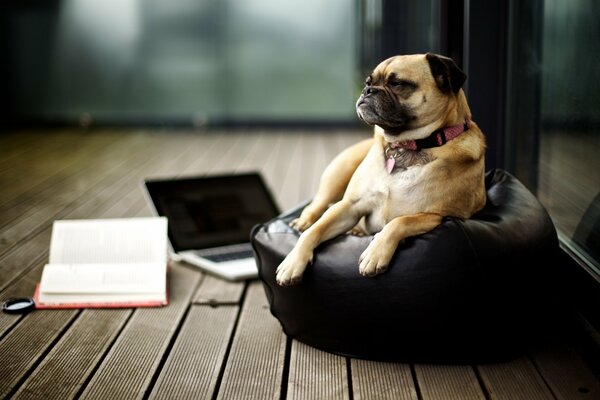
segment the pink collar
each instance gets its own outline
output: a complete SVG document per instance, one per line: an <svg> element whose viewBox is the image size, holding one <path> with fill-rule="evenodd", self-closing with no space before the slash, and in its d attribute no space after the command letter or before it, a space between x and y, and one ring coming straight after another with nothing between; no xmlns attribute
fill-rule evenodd
<svg viewBox="0 0 600 400"><path fill-rule="evenodd" d="M436 130L429 136L423 139L404 141L406 142L394 142L389 144L388 147L395 149L403 149L407 150L418 151L424 148L428 148L441 146L447 142L456 138L462 133L470 128L471 123L470 119L466 118L464 124L461 124L445 128Z"/></svg>
<svg viewBox="0 0 600 400"><path fill-rule="evenodd" d="M391 174L396 164L396 160L401 156L400 153L405 150L415 151L419 151L424 148L428 148L442 146L447 142L456 138L462 133L470 128L471 124L470 119L465 119L464 124L454 126L436 130L429 136L423 139L389 143L385 148L386 168L387 172Z"/></svg>

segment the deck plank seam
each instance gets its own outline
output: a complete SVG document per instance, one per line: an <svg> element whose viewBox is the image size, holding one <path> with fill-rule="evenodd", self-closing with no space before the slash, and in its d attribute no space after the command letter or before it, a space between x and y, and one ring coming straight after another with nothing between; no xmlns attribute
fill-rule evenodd
<svg viewBox="0 0 600 400"><path fill-rule="evenodd" d="M33 363L29 369L23 374L7 394L6 399L12 398L27 380L35 369L40 365L53 348L62 338L80 316L82 312L82 309L79 309L78 311L63 328L59 334L52 340L46 348L41 354ZM18 320L22 321L24 318ZM13 325L17 326L18 324Z"/></svg>
<svg viewBox="0 0 600 400"><path fill-rule="evenodd" d="M19 318L15 319L13 324L3 332L0 331L0 342L2 342L7 335L9 335L12 330L15 329L26 316L26 314L24 315L20 315ZM2 298L1 295L1 291L0 294L0 298Z"/></svg>
<svg viewBox="0 0 600 400"><path fill-rule="evenodd" d="M111 342L107 347L101 357L99 358L97 363L87 376L77 392L73 398L80 398L90 382L93 378L97 371L100 367L125 328L126 328L134 314L134 309L130 309L130 312L126 319L122 325L114 336Z"/></svg>
<svg viewBox="0 0 600 400"><path fill-rule="evenodd" d="M39 256L35 258L23 268L20 271L20 272L11 278L6 282L4 284L0 284L0 299L3 293L15 283L21 279L33 269L41 264L45 264L48 256L49 251L44 251L39 254Z"/></svg>
<svg viewBox="0 0 600 400"><path fill-rule="evenodd" d="M485 383L477 366L475 365L471 365L473 371L483 394L486 400L492 400L492 396Z"/></svg>
<svg viewBox="0 0 600 400"><path fill-rule="evenodd" d="M144 394L142 397L145 400L149 398L157 382L165 364L169 356L183 326L187 318L192 306L192 302L189 302L176 327L162 355L157 367L154 371L149 383L146 387ZM204 277L201 278L198 284L202 281Z"/></svg>
<svg viewBox="0 0 600 400"><path fill-rule="evenodd" d="M248 283L246 283L241 296L237 314L235 320L230 336L228 339L227 349L226 350L220 368L218 377L216 381L214 391L211 400L217 400L218 395L220 390L225 371L229 358L238 327L247 293L248 289ZM217 307L222 305L215 305L208 304L206 305L196 305L196 307ZM230 305L223 305L221 306L230 307Z"/></svg>
<svg viewBox="0 0 600 400"><path fill-rule="evenodd" d="M555 392L536 362L534 357L530 354L527 354L526 358L527 357L535 370L546 386L549 391L556 400L560 399L559 395Z"/></svg>
<svg viewBox="0 0 600 400"><path fill-rule="evenodd" d="M77 159L66 168L71 168L75 169L75 173L71 174L66 174L62 178L59 174L57 179L53 179L54 174L47 177L33 186L23 191L15 197L2 199L0 201L0 211L12 205L17 204L33 196L38 197L43 194L46 190L50 190L57 185L64 184L65 181L83 175L89 171L93 171L93 167L81 169L77 169L74 165L78 163ZM114 140L110 141L105 138L109 143L97 143L96 145L98 153L105 154L106 157L110 157L111 149L117 148L117 150L123 146L123 142ZM89 151L94 149L85 149ZM83 152L83 149L78 150Z"/></svg>
<svg viewBox="0 0 600 400"><path fill-rule="evenodd" d="M56 188L64 185L69 181L76 181L80 178L92 174L100 168L104 167L103 171L96 183L89 185L91 189L87 189L76 196L76 200L84 196L104 182L110 182L109 186L114 185L115 177L118 180L123 178L119 171L123 166L134 163L132 169L139 169L143 171L144 165L151 163L153 159L153 150L152 143L140 139L137 141L142 141L140 148L136 148L137 152L134 158L126 158L127 153L120 148L126 146L131 146L132 143L113 142L106 150L103 154L96 156L82 167L78 168L75 173L68 176L62 181L55 183L42 191L35 196L37 202L41 202L47 195L61 193L61 190L57 191ZM109 167L104 166L110 157L111 162ZM116 151L111 152L107 150L116 147ZM103 158L108 159L102 162ZM51 193L44 193L49 190ZM1 206L0 210L4 210ZM28 212L28 209L23 212Z"/></svg>
<svg viewBox="0 0 600 400"><path fill-rule="evenodd" d="M414 363L410 363L409 365L410 369L410 373L412 378L413 384L417 398L417 400L424 400L421 388L418 379L416 371L415 364Z"/></svg>
<svg viewBox="0 0 600 400"><path fill-rule="evenodd" d="M177 339L182 328L193 305L193 301L189 301L187 306L181 318L178 322L178 325L174 331L165 350L162 355L157 367L152 376L143 396L143 399L148 399L150 396L159 378L165 364ZM196 292L204 280L206 275L202 274L195 287L192 293Z"/></svg>
<svg viewBox="0 0 600 400"><path fill-rule="evenodd" d="M75 209L82 205L94 200L95 196L89 194L95 191L89 190L81 193L72 200L65 204L54 213L46 222L41 224L36 228L32 230L23 237L19 238L19 240L4 248L0 254L0 258L4 258L23 241L27 241L45 231L56 220L62 219ZM91 187L97 187L105 181L111 182L105 187L114 187L118 188L129 180L131 180L131 174L125 174L119 177L117 174L117 179L109 174L98 181ZM150 159L139 158L138 163L129 171L142 172L147 164L150 164L154 161ZM127 164L127 160L110 169L115 173L118 171L118 166ZM105 199L104 202L110 201L110 199ZM22 215L14 219L19 219Z"/></svg>
<svg viewBox="0 0 600 400"><path fill-rule="evenodd" d="M67 179L70 179L69 174L65 174L66 171L79 161L76 158L68 162L51 173L47 177L27 188L20 193L16 191L13 197L7 196L0 199L0 207L4 207L12 202L12 204L20 203L22 197L30 197L33 193L29 192L42 191L53 185L52 178L57 177L57 182L54 182L54 184L61 182ZM114 144L106 143L106 147L114 146ZM50 179L50 186L45 186ZM97 142L96 145L100 145ZM43 188L40 190L40 186Z"/></svg>
<svg viewBox="0 0 600 400"><path fill-rule="evenodd" d="M280 400L286 400L287 398L288 384L290 369L291 352L292 344L292 338L286 335L286 345L284 357L284 367L282 373L282 378L280 394Z"/></svg>
<svg viewBox="0 0 600 400"><path fill-rule="evenodd" d="M345 357L346 365L347 380L348 390L348 396L349 400L354 400L353 382L352 379L351 358L349 357Z"/></svg>
<svg viewBox="0 0 600 400"><path fill-rule="evenodd" d="M24 243L35 239L51 228L53 221L49 222L40 226L40 228L34 230L25 237L20 239L15 245L9 249L5 249L0 256L0 261L8 257ZM19 272L17 276L13 277L10 281L0 285L0 294L26 274L39 265L43 259L47 258L49 251L46 247L35 259ZM123 176L108 186L114 188L118 191L128 180L132 180L130 174ZM55 217L56 218L67 216L74 210L68 207L73 204L69 202L69 206L63 207ZM153 163L153 161L142 157L136 168L136 171L142 172L145 165ZM88 194L82 194L78 199L89 197L79 204L77 208L86 204L91 201L94 201L94 198ZM111 198L107 198L99 204L96 204L95 207L102 207L110 202Z"/></svg>

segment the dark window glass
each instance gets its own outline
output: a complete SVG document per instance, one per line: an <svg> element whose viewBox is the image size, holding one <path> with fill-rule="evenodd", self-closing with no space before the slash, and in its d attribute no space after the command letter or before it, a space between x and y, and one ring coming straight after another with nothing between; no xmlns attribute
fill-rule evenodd
<svg viewBox="0 0 600 400"><path fill-rule="evenodd" d="M62 1L13 3L2 7L0 49L10 65L6 66L11 102L9 111L12 116L54 118L70 120L80 117L113 121L155 119L231 120L355 120L354 108L356 81L357 51L355 27L357 7L354 0L307 0L300 2L273 0L250 1L242 0L93 0L89 1L63 0Z"/></svg>
<svg viewBox="0 0 600 400"><path fill-rule="evenodd" d="M572 246L597 267L600 263L600 40L600 3L594 0L568 1L548 0L544 2L541 81L541 127L539 161L538 196L551 214L566 244Z"/></svg>
<svg viewBox="0 0 600 400"><path fill-rule="evenodd" d="M600 275L600 163L600 40L600 3L594 0L569 1L547 0L545 1L511 2L509 48L506 153L508 167L535 192L549 212L557 228L562 244L578 256L586 264Z"/></svg>

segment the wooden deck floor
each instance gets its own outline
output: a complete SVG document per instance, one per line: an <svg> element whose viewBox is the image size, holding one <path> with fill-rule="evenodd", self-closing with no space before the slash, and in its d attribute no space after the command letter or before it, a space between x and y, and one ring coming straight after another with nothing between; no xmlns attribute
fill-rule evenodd
<svg viewBox="0 0 600 400"><path fill-rule="evenodd" d="M276 320L270 314L262 287L257 282L227 283L180 263L170 267L170 306L158 309L84 310L35 311L23 317L0 313L0 398L64 399L77 397L107 399L143 398L280 399L600 399L599 380L570 343L560 343L507 363L484 365L421 365L368 362L331 355L286 338ZM31 295L47 259L52 220L61 219L149 216L139 184L143 178L260 170L284 210L311 196L325 165L339 150L369 134L343 131L322 133L234 131L226 134L173 131L126 131L100 130L86 133L77 131L21 132L0 136L0 300L15 296Z"/></svg>

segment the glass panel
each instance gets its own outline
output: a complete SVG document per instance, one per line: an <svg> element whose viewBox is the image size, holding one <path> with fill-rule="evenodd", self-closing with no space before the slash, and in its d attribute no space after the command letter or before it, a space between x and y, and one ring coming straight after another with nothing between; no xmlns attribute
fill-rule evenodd
<svg viewBox="0 0 600 400"><path fill-rule="evenodd" d="M227 25L223 28L226 42L221 55L225 59L226 69L223 74L230 88L225 106L230 114L240 118L262 117L267 109L270 116L280 118L284 117L301 118L307 115L323 118L355 117L354 102L356 81L355 70L357 63L355 57L354 8L352 0L305 0L301 2L292 2L277 0L250 1L246 0L228 0Z"/></svg>
<svg viewBox="0 0 600 400"><path fill-rule="evenodd" d="M600 263L600 43L600 3L595 0L566 1L556 0L544 1L541 82L541 128L539 158L538 193L540 199L550 213L563 239L597 267Z"/></svg>
<svg viewBox="0 0 600 400"><path fill-rule="evenodd" d="M392 56L404 54L413 54L430 52L444 53L447 39L442 33L443 18L442 5L442 0L405 1L365 0L359 2L360 32L360 65L363 78L367 76L379 62ZM463 60L456 60L460 63Z"/></svg>
<svg viewBox="0 0 600 400"><path fill-rule="evenodd" d="M33 4L4 6L5 15L0 17L6 37L0 39L0 49L12 65L7 69L12 79L10 97L15 99L11 112L15 115L69 119L88 112L92 118L114 120L175 118L205 120L269 119L355 120L354 108L356 80L355 0L342 0L290 2L274 0L172 0L62 0L43 7Z"/></svg>

